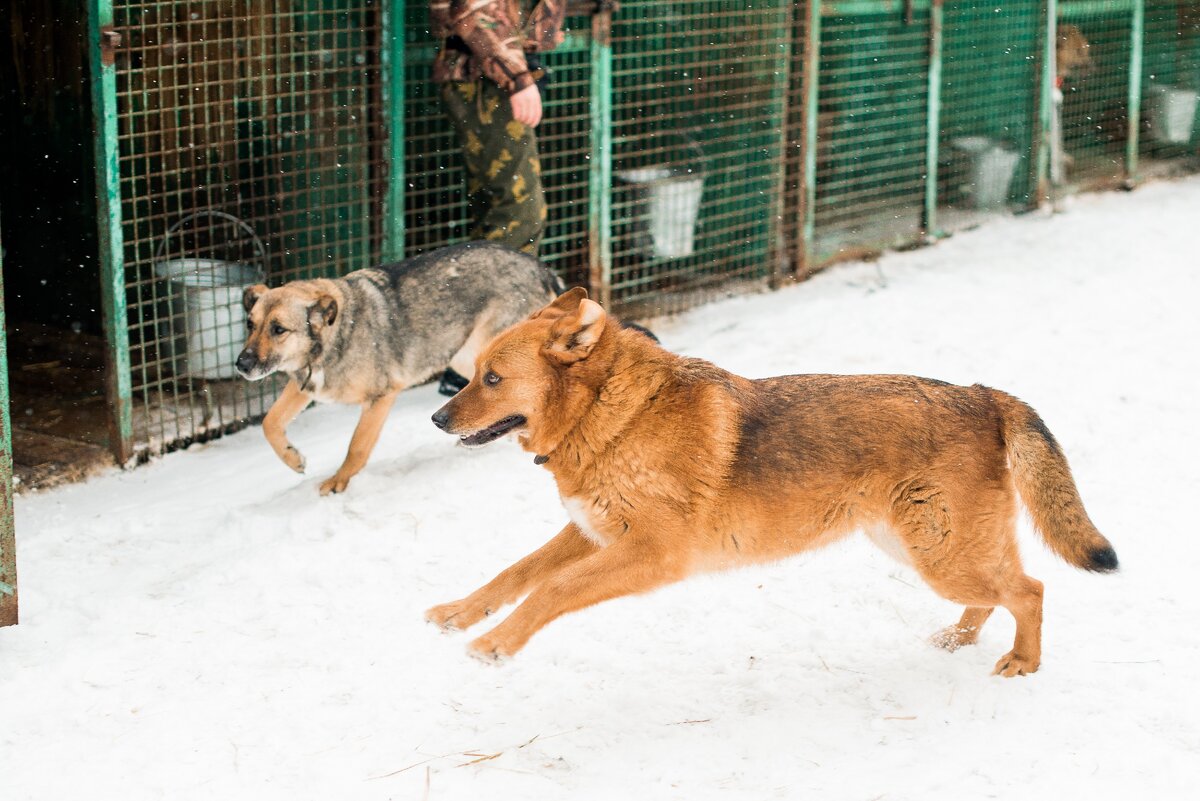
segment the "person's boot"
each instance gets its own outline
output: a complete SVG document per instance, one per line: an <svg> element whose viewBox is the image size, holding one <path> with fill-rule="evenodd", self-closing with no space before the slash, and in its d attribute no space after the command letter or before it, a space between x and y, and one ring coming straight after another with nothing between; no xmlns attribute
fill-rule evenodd
<svg viewBox="0 0 1200 801"><path fill-rule="evenodd" d="M448 367L444 372L440 381L438 389L439 393L446 396L453 396L468 385L469 380L461 375L451 368Z"/></svg>

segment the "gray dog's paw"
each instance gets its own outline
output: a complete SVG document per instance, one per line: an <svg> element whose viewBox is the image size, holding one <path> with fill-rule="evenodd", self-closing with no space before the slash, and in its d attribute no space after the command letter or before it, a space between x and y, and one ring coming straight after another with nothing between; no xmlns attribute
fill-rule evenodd
<svg viewBox="0 0 1200 801"><path fill-rule="evenodd" d="M289 445L282 458L285 464L297 473L304 474L306 466L306 461L304 456L293 446Z"/></svg>

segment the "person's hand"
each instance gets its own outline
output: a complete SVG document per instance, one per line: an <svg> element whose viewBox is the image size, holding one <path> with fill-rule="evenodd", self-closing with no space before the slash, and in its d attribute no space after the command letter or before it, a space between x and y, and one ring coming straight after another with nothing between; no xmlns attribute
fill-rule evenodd
<svg viewBox="0 0 1200 801"><path fill-rule="evenodd" d="M511 105L514 119L532 128L538 125L542 117L542 103L539 90L536 84L531 84L510 96Z"/></svg>

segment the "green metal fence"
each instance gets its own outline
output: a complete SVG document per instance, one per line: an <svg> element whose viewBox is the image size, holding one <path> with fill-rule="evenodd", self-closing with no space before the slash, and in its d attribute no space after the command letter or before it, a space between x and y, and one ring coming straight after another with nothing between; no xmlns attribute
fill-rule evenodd
<svg viewBox="0 0 1200 801"><path fill-rule="evenodd" d="M937 135L937 230L950 231L974 225L994 213L1027 208L1036 202L1036 147L1038 140L1039 81L1046 30L1039 3L984 3L973 0L947 0L944 8L940 113Z"/></svg>
<svg viewBox="0 0 1200 801"><path fill-rule="evenodd" d="M1200 39L1200 3L1177 0L1145 0L1144 53L1142 61L1142 96L1141 109L1146 121L1139 142L1143 172L1163 163L1195 169L1200 135Z"/></svg>
<svg viewBox="0 0 1200 801"><path fill-rule="evenodd" d="M778 284L835 260L919 242L1093 183L1132 183L1141 174L1195 165L1197 150L1195 90L1200 83L1200 14L1193 3L1145 0L625 0L614 13L611 2L573 1L567 39L546 61L553 73L539 136L550 214L542 256L558 272L626 315L661 314L730 292ZM466 227L460 158L428 71L437 47L428 30L428 3L379 0L89 0L101 249L115 447L121 460L242 426L265 411L280 383L249 384L230 377L229 320L202 309L204 289L187 283L222 265L235 289L260 275L269 283L343 272L462 240Z"/></svg>
<svg viewBox="0 0 1200 801"><path fill-rule="evenodd" d="M18 604L13 503L13 468L7 356L3 278L3 246L0 242L0 627L17 624L18 618Z"/></svg>

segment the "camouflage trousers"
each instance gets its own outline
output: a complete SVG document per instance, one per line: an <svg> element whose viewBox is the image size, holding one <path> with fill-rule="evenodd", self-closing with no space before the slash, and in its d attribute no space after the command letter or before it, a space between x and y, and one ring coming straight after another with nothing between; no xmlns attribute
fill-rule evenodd
<svg viewBox="0 0 1200 801"><path fill-rule="evenodd" d="M535 256L544 232L547 217L536 138L533 129L513 119L509 97L488 79L468 82L449 82L442 84L441 95L448 115L458 135L464 158L471 228L469 234L471 239L496 241Z"/></svg>

